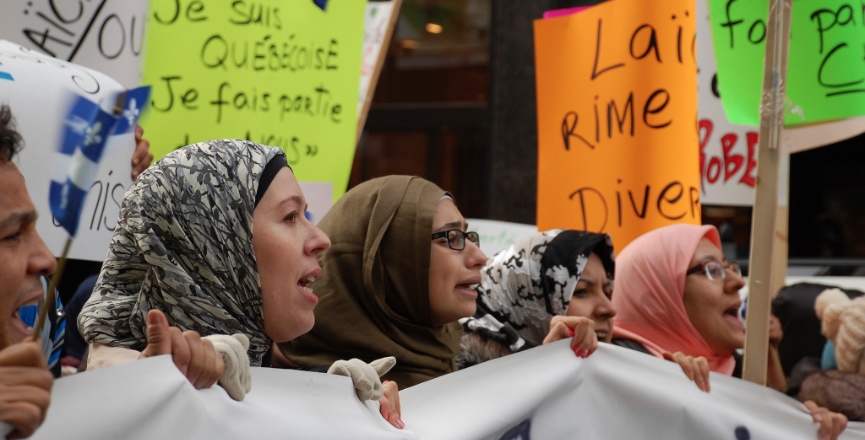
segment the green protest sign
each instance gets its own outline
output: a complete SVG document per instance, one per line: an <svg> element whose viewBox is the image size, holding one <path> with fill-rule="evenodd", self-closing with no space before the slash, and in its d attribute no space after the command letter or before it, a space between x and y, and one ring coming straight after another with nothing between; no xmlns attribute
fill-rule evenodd
<svg viewBox="0 0 865 440"><path fill-rule="evenodd" d="M151 0L143 83L153 85L151 110L141 122L155 156L159 157L183 145L217 138L241 138L283 148L299 180L333 182L334 199L343 194L348 182L356 140L357 109L365 1L330 1L323 10L312 1L206 2L199 0Z"/></svg>
<svg viewBox="0 0 865 440"><path fill-rule="evenodd" d="M841 0L795 0L792 13L792 34L790 43L785 123L789 125L839 119L865 114L865 17L860 4ZM713 41L717 58L719 87L724 110L732 123L758 125L768 10L768 0L710 0L710 13Z"/></svg>

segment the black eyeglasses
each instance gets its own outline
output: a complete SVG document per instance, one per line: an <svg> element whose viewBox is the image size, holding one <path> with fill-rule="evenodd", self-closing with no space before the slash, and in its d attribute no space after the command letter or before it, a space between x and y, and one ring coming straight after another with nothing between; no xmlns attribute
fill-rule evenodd
<svg viewBox="0 0 865 440"><path fill-rule="evenodd" d="M457 229L450 229L448 230L432 233L432 240L444 238L449 248L455 250L464 250L466 243L466 239L471 242L479 246L479 234L476 232L467 232Z"/></svg>
<svg viewBox="0 0 865 440"><path fill-rule="evenodd" d="M740 266L734 262L727 262L723 263L716 260L710 260L699 264L687 270L686 276L694 274L703 271L709 280L714 280L721 281L725 279L727 270L728 269L732 270L736 275L740 276L742 275Z"/></svg>

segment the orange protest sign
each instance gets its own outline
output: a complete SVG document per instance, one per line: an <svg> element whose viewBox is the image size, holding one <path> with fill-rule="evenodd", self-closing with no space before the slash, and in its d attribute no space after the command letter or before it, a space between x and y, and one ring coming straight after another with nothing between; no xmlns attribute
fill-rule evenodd
<svg viewBox="0 0 865 440"><path fill-rule="evenodd" d="M647 2L639 0L618 0L606 2L574 15L534 21L535 39L539 150L537 222L539 229L568 228L610 233L618 250L644 232L673 223L697 223L701 222L699 196L700 177L697 120L697 79L694 0L670 0L662 2Z"/></svg>

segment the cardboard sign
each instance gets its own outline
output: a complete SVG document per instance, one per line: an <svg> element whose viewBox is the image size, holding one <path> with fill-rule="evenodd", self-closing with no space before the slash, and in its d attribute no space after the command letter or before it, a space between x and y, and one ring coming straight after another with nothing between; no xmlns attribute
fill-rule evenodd
<svg viewBox="0 0 865 440"><path fill-rule="evenodd" d="M602 4L574 15L534 21L538 109L539 162L538 177L538 229L569 228L610 233L617 248L622 248L635 237L651 229L678 222L700 223L699 161L697 145L697 72L695 48L695 2L683 0L649 4L633 0L619 0Z"/></svg>
<svg viewBox="0 0 865 440"><path fill-rule="evenodd" d="M845 118L865 114L865 26L860 5L843 0L798 0L793 8L786 95L785 123L789 125ZM768 0L739 1L735 0L712 0L710 5L713 39L718 62L722 101L728 117L734 123L759 125L759 110L761 95L768 8Z"/></svg>
<svg viewBox="0 0 865 440"><path fill-rule="evenodd" d="M311 2L220 2L153 0L151 4L144 82L153 86L151 111L141 121L143 127L159 127L147 132L154 155L159 157L174 149L191 143L220 138L241 138L283 148L299 180L332 182L335 199L345 192L352 164L357 122L357 105L365 2L330 2L324 10Z"/></svg>
<svg viewBox="0 0 865 440"><path fill-rule="evenodd" d="M16 120L16 128L22 135L25 145L18 160L18 166L26 180L29 194L40 216L37 225L38 232L54 254L59 256L68 235L52 219L49 203L49 180L52 169L51 157L61 144L63 124L69 109L68 105L74 95L84 96L95 102L100 102L126 89L110 77L90 69L43 55L7 41L0 40L0 95L11 108ZM109 137L94 181L85 200L77 234L70 250L69 258L99 261L104 260L119 214L119 209L126 189L130 184L130 158L135 144L133 132ZM114 101L102 104L104 109L111 111Z"/></svg>

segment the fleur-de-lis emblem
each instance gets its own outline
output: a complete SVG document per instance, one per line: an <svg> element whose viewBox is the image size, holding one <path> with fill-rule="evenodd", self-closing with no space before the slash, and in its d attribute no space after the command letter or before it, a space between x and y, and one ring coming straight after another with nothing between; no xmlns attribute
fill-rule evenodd
<svg viewBox="0 0 865 440"><path fill-rule="evenodd" d="M63 187L60 198L60 209L64 211L67 207L69 200L69 191L70 189L68 184L64 185L63 186Z"/></svg>
<svg viewBox="0 0 865 440"><path fill-rule="evenodd" d="M122 112L123 117L127 119L129 125L133 125L140 113L138 106L137 108L137 103L135 98L131 98L129 104L128 108Z"/></svg>
<svg viewBox="0 0 865 440"><path fill-rule="evenodd" d="M102 130L102 125L100 121L96 121L93 125L88 127L85 133L84 146L100 143L102 141L102 137L100 134L101 128Z"/></svg>

